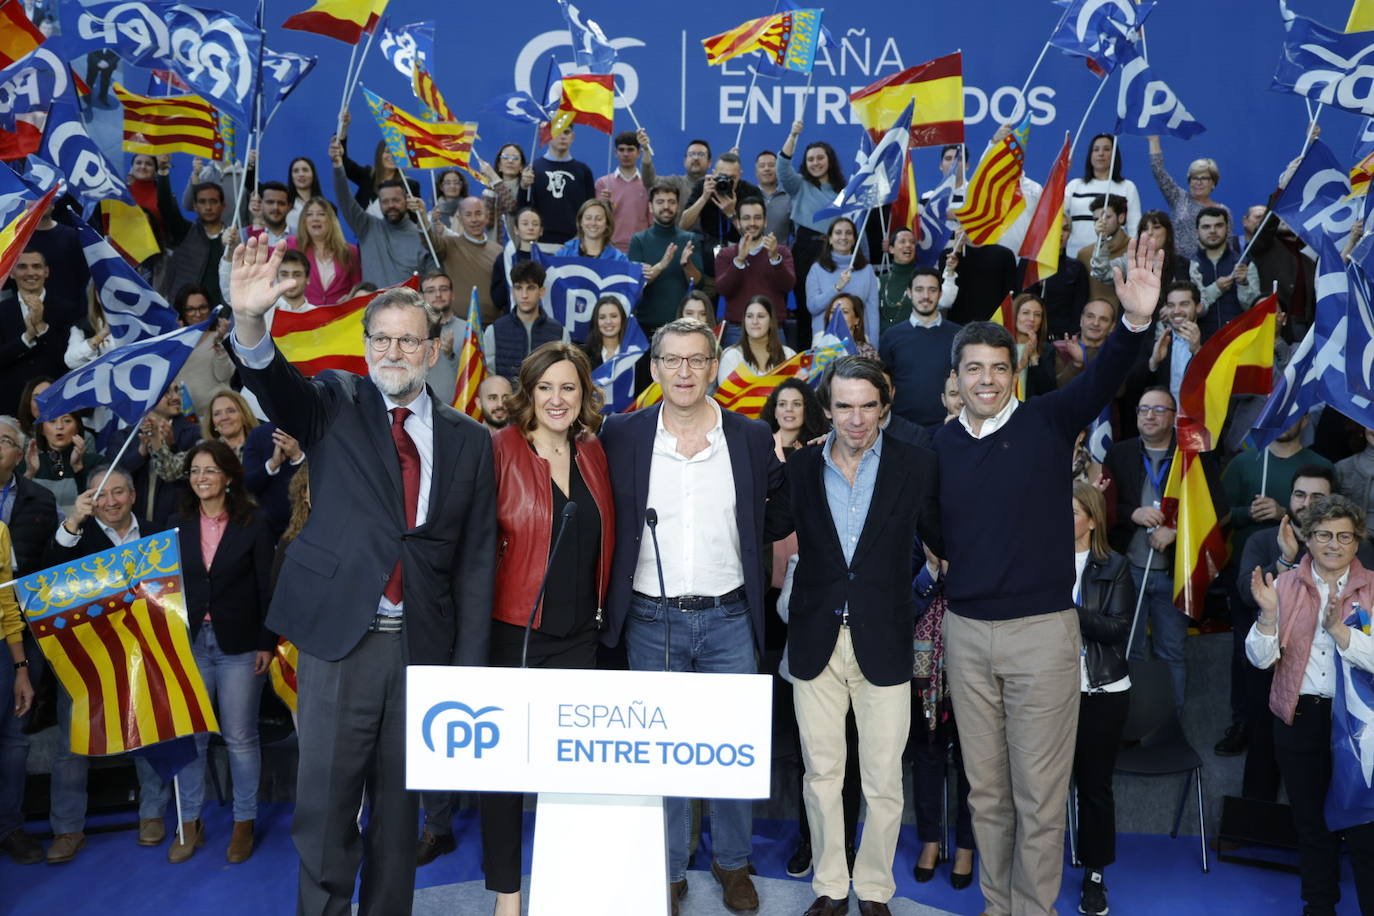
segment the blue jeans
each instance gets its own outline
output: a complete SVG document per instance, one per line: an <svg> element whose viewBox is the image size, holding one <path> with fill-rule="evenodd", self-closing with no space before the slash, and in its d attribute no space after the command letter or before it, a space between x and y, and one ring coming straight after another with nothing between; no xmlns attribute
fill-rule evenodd
<svg viewBox="0 0 1374 916"><path fill-rule="evenodd" d="M215 707L221 733L227 746L233 790L233 818L235 822L254 820L256 816L261 764L258 730L259 706L264 677L254 674L255 651L226 655L217 644L211 624L207 622L201 626L192 646L193 654L206 687L208 696ZM204 800L204 776L207 763L208 735L203 734L196 737L197 760L186 766L179 778L183 818L193 820L200 817Z"/></svg>
<svg viewBox="0 0 1374 916"><path fill-rule="evenodd" d="M749 605L743 601L697 611L667 610L671 622L670 670L710 673L757 673L757 663ZM752 848L752 800L726 799L710 801L711 835L715 861L726 871L747 866ZM665 638L664 609L656 600L632 595L624 635L631 670L663 670ZM667 797L665 801L670 882L685 879L689 852L693 844L689 798Z"/></svg>
<svg viewBox="0 0 1374 916"><path fill-rule="evenodd" d="M1173 577L1171 569L1152 569L1150 573L1139 617L1135 622L1135 634L1129 658L1142 660L1146 658L1146 622L1149 622L1149 641L1156 659L1166 662L1169 668L1177 707L1182 707L1186 696L1186 670L1184 646L1190 619L1173 604ZM1131 573L1138 598L1144 570L1132 563Z"/></svg>
<svg viewBox="0 0 1374 916"><path fill-rule="evenodd" d="M87 784L89 757L72 753L70 741L70 725L73 707L72 698L59 683L57 694L57 710L60 736L58 750L51 767L50 824L54 834L83 832L88 801ZM170 799L170 785L162 780L150 763L141 756L134 756L135 767L139 785L139 819L162 818Z"/></svg>
<svg viewBox="0 0 1374 916"><path fill-rule="evenodd" d="M0 662L0 840L21 827L23 822L22 807L26 776L26 764L29 745L28 737L22 732L22 720L14 714L14 686L15 672L9 655L6 651Z"/></svg>

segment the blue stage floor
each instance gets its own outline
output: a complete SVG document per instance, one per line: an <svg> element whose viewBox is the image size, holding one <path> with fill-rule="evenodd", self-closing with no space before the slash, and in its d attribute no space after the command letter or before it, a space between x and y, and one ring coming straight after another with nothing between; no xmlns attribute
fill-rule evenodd
<svg viewBox="0 0 1374 916"><path fill-rule="evenodd" d="M82 916L88 914L192 913L201 916L293 913L297 868L289 833L291 806L263 805L257 822L259 845L251 861L234 867L224 862L230 827L230 808L213 805L206 814L207 844L187 863L175 867L166 862L166 847L138 848L133 830L88 834L85 848L71 864L18 866L6 859L0 863L0 913ZM1273 914L1301 912L1297 876L1213 861L1211 874L1201 874L1197 838L1124 834L1118 842L1118 863L1107 872L1113 914ZM416 913L489 914L491 898L481 888L480 845L475 814L463 811L457 822L459 850L418 871ZM786 878L784 864L794 845L796 823L758 819L755 823L754 863L760 877L761 915L799 914L811 900L809 881ZM976 884L960 893L949 886L944 865L933 882L918 886L910 875L917 844L913 829L905 826L897 860L898 889L893 914L980 913L982 901ZM684 916L727 912L708 873L697 871L691 875L691 892L684 902ZM1060 913L1076 913L1080 870L1067 868L1059 903ZM1347 863L1341 914L1358 913ZM128 819L98 818L91 826ZM39 832L45 825L31 822L28 829ZM710 861L704 852L698 852L698 864Z"/></svg>

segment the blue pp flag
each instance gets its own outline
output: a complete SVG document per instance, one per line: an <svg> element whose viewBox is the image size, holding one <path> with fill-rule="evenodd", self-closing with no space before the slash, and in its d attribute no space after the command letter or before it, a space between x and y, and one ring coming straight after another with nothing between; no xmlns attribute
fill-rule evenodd
<svg viewBox="0 0 1374 916"><path fill-rule="evenodd" d="M874 148L831 205L816 211L813 218L819 221L835 216L846 215L884 205L896 199L900 186L910 139L910 123L914 106L913 102L907 105L903 112Z"/></svg>
<svg viewBox="0 0 1374 916"><path fill-rule="evenodd" d="M955 169L927 198L920 209L919 232L915 262L919 267L935 267L948 244L952 235L948 215L954 190Z"/></svg>
<svg viewBox="0 0 1374 916"><path fill-rule="evenodd" d="M1366 116L1374 116L1374 93L1371 89L1369 65L1365 60L1374 49L1374 32L1345 33L1292 13L1284 1L1280 0L1280 10L1286 32L1281 54L1270 87L1274 91L1296 94L1315 102Z"/></svg>
<svg viewBox="0 0 1374 916"><path fill-rule="evenodd" d="M1374 428L1374 401L1351 391L1346 374L1349 318L1347 303L1349 281L1337 247L1327 241L1319 249L1315 283L1317 294L1316 317L1307 334L1295 350L1281 377L1277 381L1246 439L1256 448L1263 449L1317 405L1326 404L1358 423Z"/></svg>
<svg viewBox="0 0 1374 916"><path fill-rule="evenodd" d="M155 337L120 346L95 360L63 376L36 398L40 422L81 410L103 406L128 427L135 426L155 406L178 373L203 335L215 319L213 317L202 322Z"/></svg>
<svg viewBox="0 0 1374 916"><path fill-rule="evenodd" d="M313 69L317 62L317 58L292 52L277 52L264 48L262 54L263 127L269 124L279 107Z"/></svg>
<svg viewBox="0 0 1374 916"><path fill-rule="evenodd" d="M1099 463L1105 462L1108 452L1112 445L1111 406L1109 403L1088 427L1085 445L1092 459Z"/></svg>
<svg viewBox="0 0 1374 916"><path fill-rule="evenodd" d="M1337 831L1374 822L1374 674L1349 664L1340 654L1336 653L1336 686L1332 712L1331 744L1332 752L1332 773L1324 810L1327 829ZM1355 604L1344 623L1368 637L1371 633L1371 613Z"/></svg>
<svg viewBox="0 0 1374 916"><path fill-rule="evenodd" d="M568 329L573 341L582 342L593 318L596 303L602 296L611 295L619 298L627 314L632 313L644 286L642 264L598 258L572 257L548 257L539 259L546 269L544 312Z"/></svg>
<svg viewBox="0 0 1374 916"><path fill-rule="evenodd" d="M46 111L53 101L66 95L73 85L69 68L65 61L44 43L0 71L0 129L14 130L14 115Z"/></svg>
<svg viewBox="0 0 1374 916"><path fill-rule="evenodd" d="M424 20L407 24L392 30L387 22L383 22L378 47L383 56L408 80L412 78L415 64L419 63L433 73L434 45L436 28L433 20Z"/></svg>
<svg viewBox="0 0 1374 916"><path fill-rule="evenodd" d="M57 6L61 22L60 45L65 56L71 59L96 50L111 49L127 63L142 67L168 69L171 52L170 34L164 16L170 4L156 0L149 2L111 0L107 2L87 3L65 0Z"/></svg>
<svg viewBox="0 0 1374 916"><path fill-rule="evenodd" d="M599 25L593 20L585 18L577 7L566 0L557 0L572 39L572 47L576 66L587 68L587 72L601 74L610 73L616 61L616 51Z"/></svg>
<svg viewBox="0 0 1374 916"><path fill-rule="evenodd" d="M826 369L835 359L845 355L856 355L857 349L843 311L838 307L833 310L831 318L824 332L816 337L812 344L813 355L812 366L806 378L813 388L817 388Z"/></svg>
<svg viewBox="0 0 1374 916"><path fill-rule="evenodd" d="M45 191L41 192L32 184L6 164L0 164L0 225L7 225L15 219L21 211L40 198Z"/></svg>
<svg viewBox="0 0 1374 916"><path fill-rule="evenodd" d="M1100 74L1107 74L1118 64L1123 63L1126 50L1118 46L1130 42L1130 38L1156 6L1154 0L1142 0L1138 4L1128 0L1055 0L1059 5L1066 8L1050 39L1051 45L1069 55L1085 58Z"/></svg>
<svg viewBox="0 0 1374 916"><path fill-rule="evenodd" d="M552 119L540 104L529 93L515 92L495 97L487 102L483 110L488 112L502 115L517 122L537 125Z"/></svg>
<svg viewBox="0 0 1374 916"><path fill-rule="evenodd" d="M75 219L69 223L77 231L90 272L96 295L101 304L110 328L111 340L120 347L173 331L178 325L178 316L163 297L144 280L113 247L106 238L84 222Z"/></svg>
<svg viewBox="0 0 1374 916"><path fill-rule="evenodd" d="M605 393L605 403L602 410L603 414L617 413L627 408L634 399L635 370L638 362L649 350L649 340L635 318L630 317L619 348L615 354L592 372L592 380Z"/></svg>
<svg viewBox="0 0 1374 916"><path fill-rule="evenodd" d="M106 199L118 200L132 205L134 202L124 181L88 133L81 118L78 105L69 98L54 101L50 107L40 148L40 155L52 163L66 178L68 189L87 204L94 204Z"/></svg>
<svg viewBox="0 0 1374 916"><path fill-rule="evenodd" d="M1275 216L1283 220L1308 245L1320 253L1328 240L1339 252L1355 221L1361 216L1363 201L1352 196L1348 168L1342 166L1328 147L1319 140L1313 142L1273 207Z"/></svg>
<svg viewBox="0 0 1374 916"><path fill-rule="evenodd" d="M200 9L182 4L167 4L163 17L167 27L171 49L171 67L196 93L241 124L252 123L252 104L258 83L263 47L263 32L225 11Z"/></svg>
<svg viewBox="0 0 1374 916"><path fill-rule="evenodd" d="M1172 89L1161 80L1156 78L1143 57L1136 57L1122 67L1117 110L1116 134L1168 135L1186 139L1204 131L1205 127L1188 112Z"/></svg>

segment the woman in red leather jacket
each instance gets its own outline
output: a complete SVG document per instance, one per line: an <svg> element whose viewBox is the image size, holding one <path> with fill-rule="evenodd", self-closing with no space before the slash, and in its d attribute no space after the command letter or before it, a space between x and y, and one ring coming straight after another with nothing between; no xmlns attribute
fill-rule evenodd
<svg viewBox="0 0 1374 916"><path fill-rule="evenodd" d="M528 655L529 667L594 669L614 542L614 510L605 454L595 435L601 423L602 394L592 382L587 356L575 345L555 341L536 348L521 365L517 393L510 399L510 423L493 436L497 493L498 555L495 583L490 665L519 666L525 626L535 602L546 564L550 564L548 587L534 617ZM486 887L497 893L495 915L520 914L522 801L520 794L484 793L480 805ZM575 515L568 521L555 555L549 555L567 504L577 503Z"/></svg>

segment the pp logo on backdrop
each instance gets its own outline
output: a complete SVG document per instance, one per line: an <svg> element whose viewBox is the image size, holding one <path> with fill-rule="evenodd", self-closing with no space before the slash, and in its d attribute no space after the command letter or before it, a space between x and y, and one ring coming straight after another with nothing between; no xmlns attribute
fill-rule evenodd
<svg viewBox="0 0 1374 916"><path fill-rule="evenodd" d="M496 722L482 719L488 714L502 711L500 707L491 706L474 709L466 704L455 701L446 701L435 704L427 711L422 722L422 736L426 746L431 751L452 759L460 751L467 751L476 759L481 759L484 752L497 746L500 740L500 729ZM442 751L436 744L434 732L436 720L447 713L460 714L447 719L442 734Z"/></svg>

